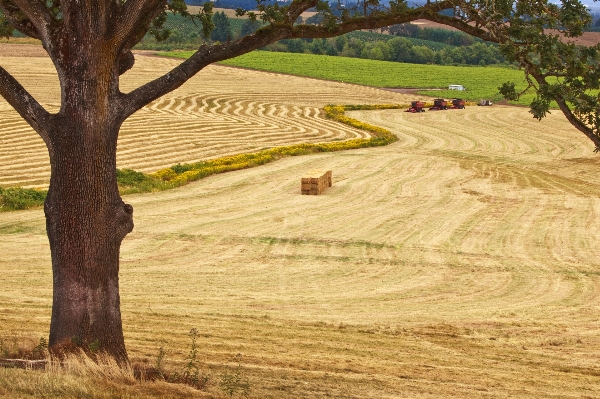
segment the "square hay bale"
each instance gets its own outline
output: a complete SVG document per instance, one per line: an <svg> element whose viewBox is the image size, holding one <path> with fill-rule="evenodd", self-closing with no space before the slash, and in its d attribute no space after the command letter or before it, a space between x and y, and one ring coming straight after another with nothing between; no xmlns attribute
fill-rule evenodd
<svg viewBox="0 0 600 399"><path fill-rule="evenodd" d="M304 195L318 195L322 193L326 188L332 186L332 170L311 170L306 173L301 179L301 193Z"/></svg>

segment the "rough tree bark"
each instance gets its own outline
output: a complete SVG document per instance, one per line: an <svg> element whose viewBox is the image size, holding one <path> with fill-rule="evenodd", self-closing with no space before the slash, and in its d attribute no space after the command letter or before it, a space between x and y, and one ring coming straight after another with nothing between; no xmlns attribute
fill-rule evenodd
<svg viewBox="0 0 600 399"><path fill-rule="evenodd" d="M119 72L123 70L117 48L111 48L104 38L92 35L92 31L99 28L93 18L85 18L75 14L68 29L63 32L68 38L66 44L58 48L60 55L55 61L62 91L62 105L59 113L53 116L47 130L51 170L50 186L44 208L51 251L53 278L53 302L49 343L54 354L77 347L92 352L100 349L121 360L127 359L121 323L119 288L119 251L122 240L133 228L132 207L124 203L119 195L116 174L116 151L119 129L125 118L120 108Z"/></svg>

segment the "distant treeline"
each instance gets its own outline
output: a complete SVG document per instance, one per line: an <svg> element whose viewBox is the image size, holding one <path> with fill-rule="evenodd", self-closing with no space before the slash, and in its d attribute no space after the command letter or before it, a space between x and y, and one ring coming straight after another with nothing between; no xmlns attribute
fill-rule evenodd
<svg viewBox="0 0 600 399"><path fill-rule="evenodd" d="M481 43L475 43L469 46L455 47L448 47L436 50L423 45L414 45L409 38L397 37L388 40L366 41L348 34L334 38L326 39L299 39L283 40L265 47L264 50L298 53L307 53L370 59L377 60L424 64L453 65L459 64L476 65L487 65L503 63L504 59L495 45Z"/></svg>
<svg viewBox="0 0 600 399"><path fill-rule="evenodd" d="M467 46L472 45L478 42L484 42L480 39L469 35L463 32L439 28L422 28L415 24L409 23L395 25L382 29L382 31L387 31L389 34L397 36L433 41L458 46Z"/></svg>
<svg viewBox="0 0 600 399"><path fill-rule="evenodd" d="M283 52L319 54L378 60L424 64L453 65L461 64L472 65L489 65L503 63L504 59L496 46L477 40L461 32L439 29L421 28L413 24L403 24L389 27L386 31L394 35L369 32L356 32L330 39L295 39L285 40L266 46L263 50ZM212 16L215 27L208 39L201 34L201 27L182 17L170 14L165 26L171 30L171 36L164 42L158 42L148 34L136 48L151 49L164 51L179 50L192 50L198 48L202 43L233 40L253 32L262 26L260 21L253 22L248 19L229 18L222 12L217 12ZM309 18L306 22L314 22Z"/></svg>

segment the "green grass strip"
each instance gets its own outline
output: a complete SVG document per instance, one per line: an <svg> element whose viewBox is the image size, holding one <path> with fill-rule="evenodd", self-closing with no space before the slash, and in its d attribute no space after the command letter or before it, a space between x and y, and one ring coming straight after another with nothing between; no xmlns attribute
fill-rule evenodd
<svg viewBox="0 0 600 399"><path fill-rule="evenodd" d="M117 178L120 195L160 191L181 186L211 175L263 165L285 157L346 150L387 145L398 140L391 131L350 118L345 115L345 110L362 110L395 109L406 108L407 105L386 104L382 105L329 105L324 107L326 117L372 134L372 138L323 143L304 143L288 146L273 148L256 152L228 156L192 164L178 164L151 174L146 174L129 169L117 169ZM0 188L0 212L36 208L43 206L47 191L15 187L4 189Z"/></svg>
<svg viewBox="0 0 600 399"><path fill-rule="evenodd" d="M46 197L47 192L43 190L32 189L17 187L11 188L0 188L0 212L16 210L23 210L42 206Z"/></svg>

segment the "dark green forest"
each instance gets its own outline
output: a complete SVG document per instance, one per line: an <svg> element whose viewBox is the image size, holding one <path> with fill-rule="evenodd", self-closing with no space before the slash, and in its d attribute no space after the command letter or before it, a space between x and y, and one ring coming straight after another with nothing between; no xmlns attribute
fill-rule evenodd
<svg viewBox="0 0 600 399"><path fill-rule="evenodd" d="M409 23L390 27L383 32L370 32L360 31L329 39L295 39L278 41L262 49L269 51L318 54L388 61L422 64L455 65L491 65L505 63L504 59L495 45L483 42L464 33L450 30L430 28L422 28ZM180 50L193 50L205 42L233 40L253 32L261 27L260 19L253 22L248 19L229 18L220 10L213 15L214 30L208 38L203 36L201 24L195 22L177 15L169 14L166 25L171 34L167 40L158 43L150 34L144 38L137 48L143 49L167 51ZM317 23L319 19L309 20L305 21Z"/></svg>

